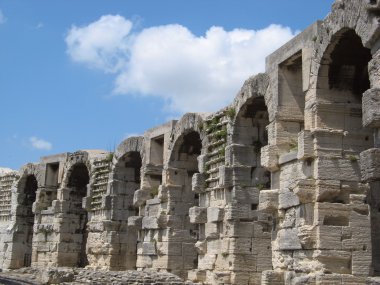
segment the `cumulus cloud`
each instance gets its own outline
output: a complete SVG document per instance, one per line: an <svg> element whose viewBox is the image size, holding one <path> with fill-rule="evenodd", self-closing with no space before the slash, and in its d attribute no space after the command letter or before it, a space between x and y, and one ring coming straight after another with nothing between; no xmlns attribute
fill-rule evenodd
<svg viewBox="0 0 380 285"><path fill-rule="evenodd" d="M128 57L128 52L129 40L128 36L132 27L132 22L120 16L105 15L95 22L83 27L72 26L66 37L67 51L70 56L74 61L84 63L95 68L101 69L107 72L116 72L126 65L125 64Z"/></svg>
<svg viewBox="0 0 380 285"><path fill-rule="evenodd" d="M6 18L3 13L1 9L0 10L0 24L1 24L5 23L7 19Z"/></svg>
<svg viewBox="0 0 380 285"><path fill-rule="evenodd" d="M49 142L43 139L33 136L29 138L29 142L31 146L35 149L42 150L51 150L52 148L52 143Z"/></svg>
<svg viewBox="0 0 380 285"><path fill-rule="evenodd" d="M176 24L152 27L136 32L132 31L133 26L132 22L120 16L107 15L102 17L97 21L83 27L73 26L68 33L66 39L68 53L74 61L109 72L115 73L115 80L114 93L121 94L132 94L142 96L156 96L164 99L170 111L180 113L190 111L204 112L216 110L232 101L245 79L254 74L264 71L265 63L265 57L293 37L296 33L289 28L274 24L260 30L235 29L229 32L220 27L212 27L202 36L197 36L184 26Z"/></svg>

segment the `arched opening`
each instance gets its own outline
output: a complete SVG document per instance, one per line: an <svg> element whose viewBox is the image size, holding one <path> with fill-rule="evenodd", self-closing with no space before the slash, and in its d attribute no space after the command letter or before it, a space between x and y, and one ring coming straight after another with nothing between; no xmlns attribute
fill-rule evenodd
<svg viewBox="0 0 380 285"><path fill-rule="evenodd" d="M380 215L378 208L380 197L376 197L380 189L372 185L368 201L370 206L370 218L364 201L351 202L357 194L366 195L360 184L361 178L359 160L359 156L361 152L373 147L372 130L368 128L364 128L362 122L362 95L370 86L368 64L372 57L370 50L364 47L360 38L353 29L343 29L334 35L322 58L318 75L317 90L317 103L313 108L314 118L312 123L315 149L318 159L316 166L318 183L329 187L329 191L324 194L317 191L317 200L320 208L329 203L349 204L355 203L356 210L342 212L340 219L334 218L319 226L321 230L320 240L327 240L327 236L321 234L330 232L338 226L350 225L350 234L348 238L356 243L355 247L346 250L351 256L338 270L336 266L339 262L340 256L331 255L331 259L335 264L327 262L321 258L327 269L333 272L345 272L355 275L365 274L365 266L371 266L365 262L372 255L372 267L376 275L380 273ZM363 229L367 231L370 226L372 231L372 254L369 249L369 240L364 238L359 240L353 238L363 233ZM337 235L336 242L342 242L343 236ZM362 210L357 210L360 205ZM332 171L326 171L330 167ZM355 222L351 221L354 216ZM352 175L347 175L348 171Z"/></svg>
<svg viewBox="0 0 380 285"><path fill-rule="evenodd" d="M86 228L88 219L87 211L82 207L83 199L87 193L87 186L89 182L89 173L86 165L82 163L78 163L73 166L68 180L69 196L69 212L71 220L70 232L71 236L70 243L67 248L67 253L73 253L74 259L76 256L76 261L74 261L74 266L85 267L88 263L86 248L88 232Z"/></svg>
<svg viewBox="0 0 380 285"><path fill-rule="evenodd" d="M331 129L349 131L364 134L362 148L366 149L369 144L368 139L364 140L369 131L362 127L362 119L361 115L362 101L362 95L370 86L368 71L368 63L371 59L371 55L370 50L364 47L359 36L352 29L346 29L339 32L332 38L332 42L326 51L322 59L318 76L317 93L318 102L320 105L324 103L331 104L325 108L321 108L319 118L314 122L315 126L324 129ZM360 150L360 143L357 144ZM351 150L346 148L342 150Z"/></svg>
<svg viewBox="0 0 380 285"><path fill-rule="evenodd" d="M232 166L245 171L247 180L236 182L232 190L233 204L241 209L245 209L245 213L244 218L239 218L234 221L236 227L245 232L252 238L252 243L249 252L253 254L249 257L257 265L253 271L259 273L263 271L272 269L272 259L270 232L271 225L273 218L268 214L258 212L260 190L271 188L271 173L264 168L261 163L261 148L268 144L268 134L267 127L269 124L269 114L263 96L248 99L240 109L236 117L233 131L232 142L230 149L229 162ZM246 257L238 250L236 250L237 259ZM247 267L244 271L251 271ZM260 243L256 242L260 239Z"/></svg>
<svg viewBox="0 0 380 285"><path fill-rule="evenodd" d="M133 151L125 154L119 159L115 166L114 172L114 176L113 178L119 182L124 182L120 186L116 186L121 189L116 192L121 193L130 196L131 200L129 205L132 206L133 196L134 192L140 187L141 173L142 160L139 152Z"/></svg>
<svg viewBox="0 0 380 285"><path fill-rule="evenodd" d="M182 231L184 234L181 240L182 244L182 261L184 272L182 272L182 276L186 276L186 271L190 269L196 269L198 265L198 255L194 247L199 237L199 229L197 224L190 223L189 210L191 207L198 206L199 195L193 192L192 191L192 178L194 174L199 172L198 167L198 157L201 153L202 143L199 133L194 131L191 131L179 137L176 142L169 162L169 167L173 169L175 179L182 188L181 195L169 204L173 205L169 209L170 215L175 215L180 219L181 223L178 223L176 230ZM175 243L169 243L168 253L175 252L179 245ZM175 256L173 260L179 257Z"/></svg>
<svg viewBox="0 0 380 285"><path fill-rule="evenodd" d="M121 200L123 201L123 216L120 216L121 223L127 223L128 217L139 215L139 209L133 206L133 199L135 191L140 189L142 159L140 153L136 151L131 151L123 155L116 164L113 173L113 190L115 195L114 199ZM121 225L127 232L128 239L120 239L120 255L114 255L115 259L120 259L114 262L115 264L119 264L118 268L132 269L136 269L137 252L138 232L139 228L135 227L128 227ZM126 233L119 231L121 236ZM120 212L120 208L115 210Z"/></svg>
<svg viewBox="0 0 380 285"><path fill-rule="evenodd" d="M19 211L17 216L18 224L23 231L21 232L23 241L20 245L23 250L23 266L28 268L31 264L32 246L33 233L34 219L34 214L32 210L32 206L36 199L36 192L38 188L38 184L35 175L28 175L25 180L25 185L22 192L21 191L22 199Z"/></svg>
<svg viewBox="0 0 380 285"><path fill-rule="evenodd" d="M240 148L242 150L240 151L233 152L242 155L236 155L232 164L234 164L251 167L251 182L249 186L254 186L260 189L270 189L271 185L270 172L266 171L261 165L260 158L261 160L261 148L268 144L268 136L267 127L269 123L269 117L267 107L266 108L264 97L257 97L248 100L240 110L237 116L232 140L236 148Z"/></svg>

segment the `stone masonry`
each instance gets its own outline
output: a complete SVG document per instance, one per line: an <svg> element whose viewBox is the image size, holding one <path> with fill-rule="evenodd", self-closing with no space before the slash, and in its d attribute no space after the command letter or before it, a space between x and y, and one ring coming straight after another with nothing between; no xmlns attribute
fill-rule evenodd
<svg viewBox="0 0 380 285"><path fill-rule="evenodd" d="M375 277L380 275L380 0L337 0L325 20L316 22L266 59L266 72L247 79L231 104L212 114L187 113L181 118L147 130L142 136L125 139L114 152L86 150L43 157L38 163L28 163L18 171L0 168L0 263L2 269L70 267L112 271L143 270L172 273L184 279L201 284L266 284L271 285L316 284L378 284Z"/></svg>

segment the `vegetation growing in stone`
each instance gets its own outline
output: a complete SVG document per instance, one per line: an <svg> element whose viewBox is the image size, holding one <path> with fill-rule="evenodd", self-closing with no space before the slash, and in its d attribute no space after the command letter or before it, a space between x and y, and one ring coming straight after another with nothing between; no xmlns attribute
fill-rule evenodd
<svg viewBox="0 0 380 285"><path fill-rule="evenodd" d="M159 190L159 186L152 186L150 191L150 195L152 199L153 198L158 195Z"/></svg>
<svg viewBox="0 0 380 285"><path fill-rule="evenodd" d="M236 109L232 107L228 108L225 112L225 113L231 121L232 120L235 118L236 114Z"/></svg>

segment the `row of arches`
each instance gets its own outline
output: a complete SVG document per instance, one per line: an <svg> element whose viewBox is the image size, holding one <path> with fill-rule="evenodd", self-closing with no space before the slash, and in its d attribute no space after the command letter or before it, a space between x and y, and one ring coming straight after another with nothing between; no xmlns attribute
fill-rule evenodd
<svg viewBox="0 0 380 285"><path fill-rule="evenodd" d="M305 127L316 130L315 135L317 139L321 130L327 131L336 130L340 142L332 152L342 157L357 156L361 152L374 146L373 130L362 126L362 94L371 87L367 66L372 58L371 51L363 46L361 38L351 29L343 29L333 36L320 62L314 105L310 105L313 118L312 123ZM251 168L251 186L267 189L271 187L271 175L261 164L261 148L270 142L267 127L270 123L270 116L264 96L253 96L246 99L233 118L233 125L227 144L235 144L252 150L252 155L241 159L240 164ZM190 207L199 206L199 196L192 191L192 178L194 174L200 172L198 159L204 148L205 136L196 124L181 131L172 144L172 150L167 163L167 167L177 169L185 174L183 185L183 197L175 206L183 208L183 218L186 222L184 228L189 231L188 237L194 244L199 240L200 230L197 225L190 225L188 214ZM72 256L72 265L83 267L89 264L86 252L87 244L87 235L88 211L83 208L83 199L89 194L90 172L88 166L80 161L70 168L65 187L68 194L66 216L77 226L70 229L72 236L68 243L74 240L82 244L70 252ZM36 175L30 174L19 181L21 206L16 214L18 223L23 230L19 234L23 234L23 266L31 266L33 228L35 221L33 205L37 198L38 186ZM133 196L135 191L139 189L141 181L141 169L144 163L141 150L127 151L119 157L112 170L113 181L118 182L120 188L117 192L123 192L130 197L130 215L139 215L141 211L133 206ZM371 184L368 200L370 211L373 270L375 275L380 275L380 252L378 239L380 226L379 206L380 202L378 180ZM315 146L321 157L331 154L331 148L321 145ZM198 256L193 262L193 268L197 268ZM297 93L296 103L300 101L300 94ZM332 202L337 200L333 197Z"/></svg>

